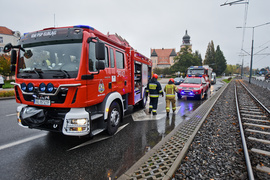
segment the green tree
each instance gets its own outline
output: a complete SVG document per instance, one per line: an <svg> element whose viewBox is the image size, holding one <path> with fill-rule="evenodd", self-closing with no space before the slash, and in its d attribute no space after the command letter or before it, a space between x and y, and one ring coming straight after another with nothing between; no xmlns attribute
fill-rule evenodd
<svg viewBox="0 0 270 180"><path fill-rule="evenodd" d="M0 57L0 74L6 77L9 76L11 76L12 75L10 69L10 64L11 66L10 61L10 56L9 56L2 54Z"/></svg>
<svg viewBox="0 0 270 180"><path fill-rule="evenodd" d="M202 58L200 53L198 53L200 52L196 50L194 54L193 53L194 59L194 64L201 66L202 64Z"/></svg>
<svg viewBox="0 0 270 180"><path fill-rule="evenodd" d="M205 56L205 58L203 63L204 65L208 65L213 68L214 72L216 69L216 58L214 44L212 40L208 45Z"/></svg>
<svg viewBox="0 0 270 180"><path fill-rule="evenodd" d="M180 52L178 54L174 59L175 64L171 66L171 71L174 72L178 72L178 71L182 72L186 72L187 68L191 66L197 66L201 65L202 61L201 56L198 51L192 54L188 46L183 47L185 48L181 48Z"/></svg>
<svg viewBox="0 0 270 180"><path fill-rule="evenodd" d="M215 54L215 58L216 62L214 66L212 67L216 67L213 69L214 73L215 71L217 75L220 75L226 70L227 66L227 62L224 56L222 50L221 52L220 47L218 44Z"/></svg>

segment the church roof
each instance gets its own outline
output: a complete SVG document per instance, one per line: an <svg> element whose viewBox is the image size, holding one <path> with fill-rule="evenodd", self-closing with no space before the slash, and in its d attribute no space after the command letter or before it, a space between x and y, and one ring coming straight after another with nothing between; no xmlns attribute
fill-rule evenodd
<svg viewBox="0 0 270 180"><path fill-rule="evenodd" d="M177 55L174 49L172 49L172 51L170 55L171 56L177 56Z"/></svg>
<svg viewBox="0 0 270 180"><path fill-rule="evenodd" d="M184 36L183 35L183 40L190 40L190 37L187 33L187 29L186 32Z"/></svg>
<svg viewBox="0 0 270 180"><path fill-rule="evenodd" d="M161 48L163 49L151 49L151 57L155 57L153 56L158 57L156 56L163 57L175 56L177 55L175 51L175 49L167 49Z"/></svg>
<svg viewBox="0 0 270 180"><path fill-rule="evenodd" d="M157 54L154 48L151 54L151 57L157 57Z"/></svg>

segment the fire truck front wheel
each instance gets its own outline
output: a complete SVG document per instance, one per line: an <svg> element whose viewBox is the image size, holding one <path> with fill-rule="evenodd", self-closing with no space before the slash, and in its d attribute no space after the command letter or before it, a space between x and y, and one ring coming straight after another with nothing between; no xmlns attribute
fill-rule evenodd
<svg viewBox="0 0 270 180"><path fill-rule="evenodd" d="M121 113L119 104L117 102L113 102L110 106L109 111L107 122L107 132L109 135L113 135L117 130L119 126L121 118Z"/></svg>

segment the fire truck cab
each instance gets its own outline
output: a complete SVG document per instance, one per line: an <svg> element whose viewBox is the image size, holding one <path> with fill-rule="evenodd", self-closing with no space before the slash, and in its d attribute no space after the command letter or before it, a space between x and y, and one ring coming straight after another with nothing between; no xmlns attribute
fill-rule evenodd
<svg viewBox="0 0 270 180"><path fill-rule="evenodd" d="M61 132L66 135L77 136L82 136L86 135L93 136L105 130L112 136L117 130L126 110L127 110L129 105L139 105L144 108L146 101L145 90L148 80L151 75L152 65L151 60L134 50L127 41L117 34L111 35L105 35L90 26L80 25L75 26L56 28L49 28L25 34L21 38L18 45L7 44L4 49L4 53L11 51L11 69L15 71L15 81L14 86L16 98L16 102L21 104L17 109L17 118L20 126L50 131Z"/></svg>
<svg viewBox="0 0 270 180"><path fill-rule="evenodd" d="M206 81L209 88L211 87L211 82L210 82L212 77L212 73L213 69L207 65L203 65L205 66L193 66L189 67L186 74L187 74L187 77L204 77L205 81Z"/></svg>

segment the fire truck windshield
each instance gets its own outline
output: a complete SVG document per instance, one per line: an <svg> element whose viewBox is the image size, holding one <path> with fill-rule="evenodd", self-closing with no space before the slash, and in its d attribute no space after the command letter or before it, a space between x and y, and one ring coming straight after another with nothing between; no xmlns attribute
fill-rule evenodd
<svg viewBox="0 0 270 180"><path fill-rule="evenodd" d="M203 75L204 73L204 69L188 69L188 72L186 72L190 75L197 75L195 74L199 75Z"/></svg>
<svg viewBox="0 0 270 180"><path fill-rule="evenodd" d="M22 51L20 51L20 57L18 63L18 78L22 77L23 78L34 78L32 79L41 78L45 78L49 79L58 78L73 78L77 77L80 62L81 54L81 49L82 43L72 43L50 44L46 43L46 45L34 46L30 46L24 47L25 53ZM31 56L28 55L30 51Z"/></svg>

